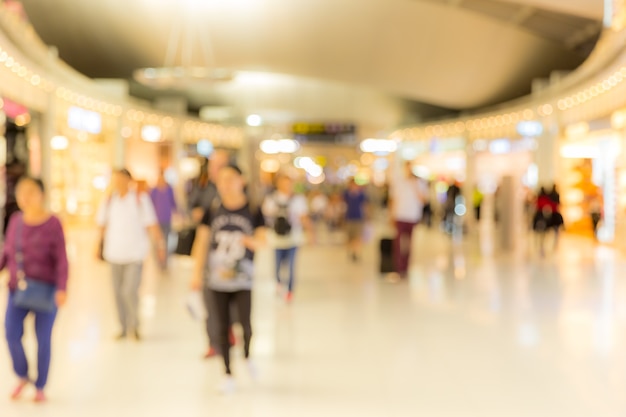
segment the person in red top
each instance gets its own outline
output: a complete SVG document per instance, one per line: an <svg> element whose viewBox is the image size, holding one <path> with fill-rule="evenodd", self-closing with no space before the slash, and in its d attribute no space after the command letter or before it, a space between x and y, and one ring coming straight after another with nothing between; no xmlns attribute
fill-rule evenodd
<svg viewBox="0 0 626 417"><path fill-rule="evenodd" d="M555 249L558 245L559 232L564 223L562 215L560 213L560 196L555 185L549 194L544 187L541 188L536 201L536 212L533 221L533 228L539 235L539 240L540 252L543 257L544 251L545 236L548 230L553 230L555 234L555 239L554 243Z"/></svg>
<svg viewBox="0 0 626 417"><path fill-rule="evenodd" d="M18 285L18 270L23 266L23 272L29 279L52 285L56 291L55 296L56 308L62 307L65 303L67 297L68 265L64 233L60 220L45 209L44 186L41 180L27 177L19 181L16 191L17 202L22 212L15 213L10 219L4 248L0 261L0 270L8 268L10 276L9 285L9 295L5 320L5 333L15 372L20 379L10 398L17 400L25 389L31 382L28 364L22 343L25 318L30 314L34 315L38 348L37 379L33 382L36 389L35 402L42 402L46 400L44 389L47 383L51 354L51 335L57 312L57 308L50 312L33 311L16 305L15 298ZM22 263L18 258L18 252L22 257Z"/></svg>

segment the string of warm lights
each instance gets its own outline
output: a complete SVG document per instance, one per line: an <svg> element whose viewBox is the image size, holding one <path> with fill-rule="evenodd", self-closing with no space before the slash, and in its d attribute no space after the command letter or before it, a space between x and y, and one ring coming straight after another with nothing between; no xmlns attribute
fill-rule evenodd
<svg viewBox="0 0 626 417"><path fill-rule="evenodd" d="M25 64L9 51L8 44L0 47L0 68L7 76L19 79L29 86L48 95L53 94L60 101L70 106L75 106L109 116L118 118L125 116L125 123L142 123L148 125L154 125L165 130L170 130L177 126L181 126L183 141L194 143L204 139L210 141L216 146L235 148L241 147L243 143L243 132L240 128L208 123L188 117L175 116L158 112L147 106L143 106L121 100L117 101L103 99L94 94L86 94L69 87L64 83L55 81L50 77L44 75L44 71L34 69L34 65ZM11 26L30 33L30 25L10 19ZM132 127L126 126L122 128L122 136L127 137L130 129L132 135ZM4 6L0 6L0 12L6 20ZM5 85L9 85L13 83L10 79L4 79Z"/></svg>
<svg viewBox="0 0 626 417"><path fill-rule="evenodd" d="M505 110L423 124L394 131L389 137L398 141L412 141L429 140L435 138L448 138L462 135L471 140L482 139L493 139L511 134L515 135L518 122L549 118L555 116L563 123L573 123L598 117L610 116L611 112L618 111L626 104L626 52L623 47L623 37L626 27L619 25L622 20L617 19L606 39L598 44L598 51L589 59L607 62L616 57L615 61L595 74L590 81L582 81L565 93L557 86L542 96L541 100L534 97L529 97L510 106ZM612 56L607 53L612 52Z"/></svg>

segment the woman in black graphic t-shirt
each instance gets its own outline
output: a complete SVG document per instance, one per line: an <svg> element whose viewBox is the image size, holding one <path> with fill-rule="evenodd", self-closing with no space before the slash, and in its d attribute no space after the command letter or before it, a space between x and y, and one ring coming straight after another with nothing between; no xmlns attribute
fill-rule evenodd
<svg viewBox="0 0 626 417"><path fill-rule="evenodd" d="M237 166L230 165L220 170L217 180L217 187L222 203L218 209L207 211L198 229L193 251L195 262L194 276L192 285L195 290L201 288L203 279L212 291L213 301L211 314L216 314L219 322L220 346L225 366L226 378L220 390L226 393L232 392L236 386L231 376L230 359L230 347L228 335L230 319L230 303L236 304L244 335L244 351L250 371L253 375L257 372L249 358L250 343L252 334L251 323L251 293L254 273L253 264L255 250L265 243L264 218L260 211L253 212L250 208L248 200L244 191L245 183L241 170Z"/></svg>

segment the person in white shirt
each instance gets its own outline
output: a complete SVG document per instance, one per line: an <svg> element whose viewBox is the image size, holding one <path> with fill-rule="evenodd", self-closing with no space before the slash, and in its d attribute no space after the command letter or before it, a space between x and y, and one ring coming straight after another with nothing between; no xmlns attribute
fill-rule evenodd
<svg viewBox="0 0 626 417"><path fill-rule="evenodd" d="M286 175L280 173L276 179L276 191L265 198L262 208L263 213L267 216L273 232L276 257L276 276L279 294L283 292L283 282L281 278L281 267L286 264L289 271L289 276L285 297L288 303L292 301L295 281L295 259L298 247L305 243L306 238L305 231L311 232L312 228L309 217L308 204L306 196L294 193L294 185L292 179Z"/></svg>
<svg viewBox="0 0 626 417"><path fill-rule="evenodd" d="M424 205L428 198L429 191L426 183L413 174L411 162L405 162L403 175L397 177L392 184L390 206L391 219L393 222L397 232L394 242L394 260L396 272L402 278L406 278L408 273L413 230L422 218Z"/></svg>
<svg viewBox="0 0 626 417"><path fill-rule="evenodd" d="M127 168L113 172L112 183L113 189L112 193L99 207L96 220L100 228L101 256L111 267L116 302L121 329L118 340L125 338L130 332L136 339L140 340L138 311L139 295L143 262L150 250L150 236L158 250L158 257L162 262L166 257L166 248L153 205L148 194L144 193L139 194L131 189L132 177Z"/></svg>

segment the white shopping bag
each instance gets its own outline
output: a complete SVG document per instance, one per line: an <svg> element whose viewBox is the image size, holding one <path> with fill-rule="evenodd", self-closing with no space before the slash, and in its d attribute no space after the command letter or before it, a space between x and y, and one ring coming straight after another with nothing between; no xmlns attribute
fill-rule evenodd
<svg viewBox="0 0 626 417"><path fill-rule="evenodd" d="M192 291L187 295L186 305L187 309L191 315L193 319L198 320L205 320L208 315L204 303L203 297L201 291Z"/></svg>

